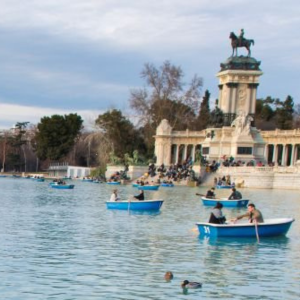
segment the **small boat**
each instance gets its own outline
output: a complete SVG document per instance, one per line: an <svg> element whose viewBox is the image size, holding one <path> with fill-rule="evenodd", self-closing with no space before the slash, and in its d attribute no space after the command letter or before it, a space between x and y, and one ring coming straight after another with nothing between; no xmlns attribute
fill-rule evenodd
<svg viewBox="0 0 300 300"><path fill-rule="evenodd" d="M157 191L159 189L160 185L139 185L138 188L138 190L153 190Z"/></svg>
<svg viewBox="0 0 300 300"><path fill-rule="evenodd" d="M12 177L13 178L21 178L21 175L17 175L13 174Z"/></svg>
<svg viewBox="0 0 300 300"><path fill-rule="evenodd" d="M41 177L38 178L37 176L36 178L34 177L30 178L34 181L40 182L44 182L45 180L45 178Z"/></svg>
<svg viewBox="0 0 300 300"><path fill-rule="evenodd" d="M133 183L132 186L133 187L139 187L141 185L137 183Z"/></svg>
<svg viewBox="0 0 300 300"><path fill-rule="evenodd" d="M89 178L85 178L81 180L84 182L93 182L94 180Z"/></svg>
<svg viewBox="0 0 300 300"><path fill-rule="evenodd" d="M122 183L119 181L108 181L107 184L114 185L119 185Z"/></svg>
<svg viewBox="0 0 300 300"><path fill-rule="evenodd" d="M231 223L219 224L205 223L199 222L195 224L199 227L198 228L200 235L215 237L242 237L240 238L249 237L256 237L256 227L254 223ZM278 218L276 219L267 219L262 223L257 223L257 231L259 237L267 237L285 235L288 231L291 225L295 218Z"/></svg>
<svg viewBox="0 0 300 300"><path fill-rule="evenodd" d="M163 200L147 200L141 201L137 200L133 200L131 201L127 200L125 201L106 201L107 209L125 210L140 211L159 211L163 203Z"/></svg>
<svg viewBox="0 0 300 300"><path fill-rule="evenodd" d="M59 189L74 189L74 185L72 184L59 184L52 182L54 183L50 183L50 185L52 188Z"/></svg>
<svg viewBox="0 0 300 300"><path fill-rule="evenodd" d="M166 187L174 187L174 184L172 183L161 183L161 186Z"/></svg>
<svg viewBox="0 0 300 300"><path fill-rule="evenodd" d="M215 206L217 203L218 202L222 204L224 208L225 207L246 207L249 202L249 199L230 200L226 199L228 198L215 199L211 199L203 197L201 197L201 199L204 205L207 206Z"/></svg>
<svg viewBox="0 0 300 300"><path fill-rule="evenodd" d="M218 189L231 189L235 187L235 185L216 185L214 186Z"/></svg>

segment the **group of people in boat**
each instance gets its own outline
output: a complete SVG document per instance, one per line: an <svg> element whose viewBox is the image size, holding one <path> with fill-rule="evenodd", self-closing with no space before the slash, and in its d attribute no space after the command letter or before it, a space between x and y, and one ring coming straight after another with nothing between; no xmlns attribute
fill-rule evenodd
<svg viewBox="0 0 300 300"><path fill-rule="evenodd" d="M118 190L116 189L114 189L111 195L110 200L110 201L114 202L115 201L121 201L121 200L118 194ZM140 190L138 195L134 195L133 198L137 200L141 201L145 200L144 190Z"/></svg>
<svg viewBox="0 0 300 300"><path fill-rule="evenodd" d="M53 182L54 184L61 185L66 185L66 182L61 179L54 179Z"/></svg>
<svg viewBox="0 0 300 300"><path fill-rule="evenodd" d="M247 213L240 215L235 218L230 220L231 222L235 223L239 220L247 217L250 223L263 223L264 221L263 216L260 210L257 209L253 203L249 203L251 204L248 204L248 209ZM225 224L226 220L226 218L223 214L222 210L223 206L221 202L217 202L210 215L209 222L208 220L209 223L218 224Z"/></svg>
<svg viewBox="0 0 300 300"><path fill-rule="evenodd" d="M242 195L241 192L239 192L236 188L232 188L232 193L229 195L228 200L238 200L242 199ZM206 198L211 199L216 199L215 190L215 188L213 187L209 190L208 190L205 196Z"/></svg>
<svg viewBox="0 0 300 300"><path fill-rule="evenodd" d="M220 178L215 177L214 179L214 183L215 185L224 186L229 186L233 185L234 187L235 183L231 181L231 179L230 175L225 176L225 175L222 177L218 177Z"/></svg>

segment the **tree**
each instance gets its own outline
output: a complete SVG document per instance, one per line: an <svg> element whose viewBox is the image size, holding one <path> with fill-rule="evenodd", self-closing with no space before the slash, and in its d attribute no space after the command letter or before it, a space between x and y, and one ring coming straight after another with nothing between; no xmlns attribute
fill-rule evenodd
<svg viewBox="0 0 300 300"><path fill-rule="evenodd" d="M138 130L136 130L134 126L127 118L123 116L120 110L114 109L110 111L98 116L95 122L98 127L103 133L106 140L110 142L110 152L113 152L115 156L123 159L125 153L133 153L134 150L138 150L141 151L143 147L143 141Z"/></svg>
<svg viewBox="0 0 300 300"><path fill-rule="evenodd" d="M158 68L152 64L146 63L141 73L141 77L146 80L147 88L135 89L131 91L130 99L129 99L131 108L138 112L140 123L144 127L147 134L145 141L148 149L154 148L154 141L153 136L157 127L163 119L167 119L172 127L180 130L192 127L194 123L196 114L199 108L200 92L202 85L202 79L195 75L192 79L187 89L184 90L183 76L183 72L180 67L173 66L169 61L165 61L162 66Z"/></svg>
<svg viewBox="0 0 300 300"><path fill-rule="evenodd" d="M62 116L58 115L54 115L50 117L43 117L40 122L37 126L38 130L35 137L34 146L36 147L37 155L42 160L48 159L53 160L59 160L67 155L74 145L77 137L79 136L82 126L83 121L81 117L76 114L70 114Z"/></svg>
<svg viewBox="0 0 300 300"><path fill-rule="evenodd" d="M197 130L201 130L205 129L209 125L210 119L210 108L209 106L210 94L208 90L206 90L201 102L200 109L198 117L196 121Z"/></svg>
<svg viewBox="0 0 300 300"><path fill-rule="evenodd" d="M279 106L276 110L276 123L279 129L292 129L293 125L294 104L292 97L288 95L285 101L284 102L280 102L280 108Z"/></svg>

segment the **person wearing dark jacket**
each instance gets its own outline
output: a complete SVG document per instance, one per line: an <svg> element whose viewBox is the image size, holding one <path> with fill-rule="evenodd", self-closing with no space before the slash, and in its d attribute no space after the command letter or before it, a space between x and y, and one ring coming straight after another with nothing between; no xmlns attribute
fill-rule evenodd
<svg viewBox="0 0 300 300"><path fill-rule="evenodd" d="M208 223L219 224L224 224L226 220L226 219L223 215L222 210L223 206L222 203L218 202L217 202L216 206L213 209L211 213L210 218L208 222Z"/></svg>
<svg viewBox="0 0 300 300"><path fill-rule="evenodd" d="M134 196L134 198L141 201L145 199L144 195L144 191L142 190L141 189L139 195Z"/></svg>
<svg viewBox="0 0 300 300"><path fill-rule="evenodd" d="M215 192L214 194L215 188L213 187L209 190L208 190L205 197L210 199L214 199L215 197Z"/></svg>

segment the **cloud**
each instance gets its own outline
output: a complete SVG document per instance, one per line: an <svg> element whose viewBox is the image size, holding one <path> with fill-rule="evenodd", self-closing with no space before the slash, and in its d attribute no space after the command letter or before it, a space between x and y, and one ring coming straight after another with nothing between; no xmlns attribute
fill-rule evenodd
<svg viewBox="0 0 300 300"><path fill-rule="evenodd" d="M84 121L84 126L88 128L92 127L93 124L98 115L103 113L103 111L87 110L83 110L73 111L57 109L40 107L36 107L16 105L6 104L0 103L0 128L11 128L18 122L30 122L31 124L35 124L39 123L41 118L47 116L51 116L56 114L61 115L67 115L71 113L76 113L82 117Z"/></svg>

